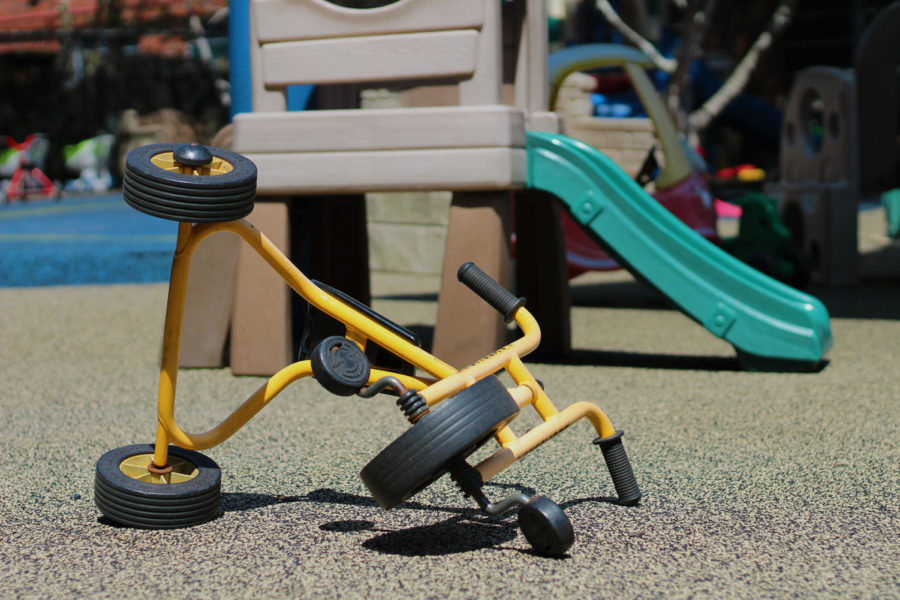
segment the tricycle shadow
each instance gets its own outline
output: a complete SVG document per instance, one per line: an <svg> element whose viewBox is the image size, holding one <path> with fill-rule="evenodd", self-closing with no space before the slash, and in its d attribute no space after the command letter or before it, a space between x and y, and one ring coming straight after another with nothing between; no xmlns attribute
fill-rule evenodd
<svg viewBox="0 0 900 600"><path fill-rule="evenodd" d="M476 508L431 505L408 500L399 507L411 510L450 513L451 517L435 523L399 529L389 529L367 519L348 519L325 522L318 526L323 531L333 533L355 534L371 532L375 535L362 542L362 548L384 554L403 556L437 556L463 553L486 549L514 549L505 545L517 538L518 530L515 520L485 516ZM225 493L222 497L222 511L227 512L251 510L282 503L305 502L377 508L377 502L370 497L322 488L303 495L287 496L247 493ZM575 499L560 504L561 509L588 502L616 504L618 500L614 497L591 497ZM525 486L513 484L492 484L492 488L510 488L531 495L535 492ZM526 554L535 554L532 549L515 549Z"/></svg>

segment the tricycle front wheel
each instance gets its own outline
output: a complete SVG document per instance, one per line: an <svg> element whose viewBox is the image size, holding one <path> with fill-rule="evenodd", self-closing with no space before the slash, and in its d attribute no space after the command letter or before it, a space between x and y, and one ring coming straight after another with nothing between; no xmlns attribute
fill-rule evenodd
<svg viewBox="0 0 900 600"><path fill-rule="evenodd" d="M384 509L391 509L432 483L445 473L453 462L466 458L519 413L519 407L498 377L491 376L440 402L370 461L359 474L373 496Z"/></svg>

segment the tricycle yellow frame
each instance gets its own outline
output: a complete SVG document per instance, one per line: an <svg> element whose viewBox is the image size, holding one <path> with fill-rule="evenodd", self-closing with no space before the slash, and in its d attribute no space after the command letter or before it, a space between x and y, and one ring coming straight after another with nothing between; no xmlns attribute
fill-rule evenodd
<svg viewBox="0 0 900 600"><path fill-rule="evenodd" d="M345 325L347 336L363 349L370 340L410 363L427 376L410 376L372 368L367 386L388 375L395 377L407 388L418 390L429 406L457 393L484 378L505 369L516 384L509 392L521 408L532 404L544 421L520 437L515 435L508 425L494 435L502 448L475 467L486 481L547 440L580 419L587 418L602 439L614 435L615 431L606 414L590 402L578 402L559 412L520 358L537 348L540 340L540 329L534 317L524 308L518 308L513 318L523 333L522 337L463 369L457 370L318 287L299 270L266 236L244 219L222 223L180 223L171 273L165 322L158 397L158 422L155 450L151 469L164 470L168 460L168 444L174 444L185 449L200 450L220 444L238 430L292 382L313 374L310 360L301 360L285 367L273 375L223 421L205 433L187 433L176 423L174 413L180 344L186 289L191 256L199 243L214 233L227 232L237 235L255 250L283 279L291 288L314 307Z"/></svg>

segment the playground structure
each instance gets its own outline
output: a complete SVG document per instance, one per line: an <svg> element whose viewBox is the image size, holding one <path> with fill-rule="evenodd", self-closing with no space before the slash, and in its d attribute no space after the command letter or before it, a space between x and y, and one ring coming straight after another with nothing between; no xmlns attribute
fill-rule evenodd
<svg viewBox="0 0 900 600"><path fill-rule="evenodd" d="M32 194L44 196L51 196L57 193L57 187L43 171L44 165L49 147L49 141L43 136L39 134L30 134L21 143L8 136L6 138L7 150L0 152L0 186L0 203L23 199Z"/></svg>
<svg viewBox="0 0 900 600"><path fill-rule="evenodd" d="M54 183L45 172L45 166L52 142L40 134L30 134L21 144L10 137L6 138L7 149L0 151L0 176L3 180L0 189L0 199L7 201L23 200L31 196L53 196L65 191L81 192L86 191L97 192L109 190L113 185L113 177L111 171L111 155L115 140L114 135L102 134L62 148L65 170L78 176L62 185Z"/></svg>
<svg viewBox="0 0 900 600"><path fill-rule="evenodd" d="M767 192L778 199L785 222L792 231L798 248L808 257L814 282L830 285L851 285L860 281L857 230L860 201L875 199L900 185L898 178L898 95L897 66L900 59L895 40L900 29L900 3L894 3L880 13L864 32L856 49L853 69L842 70L823 66L811 67L798 73L789 96L782 129L780 163L780 180L767 188Z"/></svg>
<svg viewBox="0 0 900 600"><path fill-rule="evenodd" d="M453 274L460 263L473 261L506 287L512 278L509 250L509 194L516 194L516 288L544 329L543 344L550 355L570 351L568 283L559 206L621 264L664 294L710 332L731 342L748 368L807 369L819 364L832 342L827 313L816 299L787 289L741 265L674 219L613 163L593 149L560 135L557 115L546 111L548 100L545 18L542 1L464 0L450 19L433 0L399 2L372 9L348 9L320 0L304 3L256 0L250 4L253 112L235 115L234 147L259 165L259 195L251 220L266 230L285 251L292 246L294 211L338 209L325 226L312 228L311 242L330 263L330 270L313 276L367 304L368 276L364 213L348 207L364 192L378 190L453 190L433 350L435 355L458 368L504 344L507 332L503 321L460 293ZM293 361L290 292L243 247L239 251L231 326L231 366L234 373L270 374ZM450 87L459 105L385 109L353 109L361 86L409 87L437 80ZM291 85L316 83L321 101L328 101L332 109L296 112L285 111L287 91ZM221 289L206 285L187 295L188 313L210 315L223 305ZM229 324L221 319L211 355L218 360ZM559 81L580 66L571 61L557 73ZM182 365L218 366L198 363L184 352ZM629 237L615 236L615 227L631 230ZM515 104L503 105L504 89Z"/></svg>
<svg viewBox="0 0 900 600"><path fill-rule="evenodd" d="M113 177L111 172L112 152L116 136L109 134L102 134L71 145L66 145L63 149L63 153L66 169L79 175L76 179L68 181L65 186L66 191L88 191L97 192L109 190L113 185Z"/></svg>
<svg viewBox="0 0 900 600"><path fill-rule="evenodd" d="M95 503L106 518L125 526L148 528L170 528L196 525L218 517L221 480L219 467L198 451L223 443L292 382L311 376L332 394L370 398L382 392L392 393L412 426L367 464L359 474L382 508L392 509L448 472L465 496L473 498L487 515L500 515L518 506L518 523L537 554L563 556L574 542L574 529L563 511L548 498L517 493L493 504L482 491L483 483L583 417L593 425L598 437L593 442L602 450L621 505L635 505L641 496L622 443L622 435L598 407L584 400L559 411L522 361L540 342L540 328L523 303L470 262L458 269L458 278L508 322L515 321L523 336L459 371L420 348L415 335L338 291L310 280L259 230L242 219L253 209L257 171L253 163L236 153L194 144L157 144L132 150L126 162L124 197L133 208L151 215L179 222L165 322L158 400L158 424L155 444L127 446L110 451L98 460L95 481ZM202 239L221 231L235 234L299 295L324 316L338 323L343 333L316 341L310 356L282 368L221 423L201 435L185 432L175 421L175 397L187 278L193 252ZM425 375L409 375L370 364L364 350L376 344ZM526 406L533 406L543 422L519 437L509 426ZM493 436L501 449L472 467L465 460ZM509 389L495 374L503 371L514 381Z"/></svg>
<svg viewBox="0 0 900 600"><path fill-rule="evenodd" d="M601 151L644 187L665 207L700 235L713 242L718 242L716 227L717 216L712 196L706 181L705 164L680 136L670 115L645 70L653 66L651 59L637 49L617 44L586 44L567 48L549 55L549 103L563 120L565 133ZM562 220L566 241L566 251L569 274L573 277L587 270L611 270L619 267L567 213L563 213ZM615 118L594 116L589 94L598 86L598 80L613 82L609 87L631 90L646 117ZM604 69L596 78L585 73Z"/></svg>
<svg viewBox="0 0 900 600"><path fill-rule="evenodd" d="M348 9L323 1L296 3L273 1L250 2L250 60L253 112L234 116L234 148L258 164L260 198L254 218L284 224L313 197L325 212L333 205L361 206L361 194L374 191L445 190L453 192L443 264L439 308L433 347L434 353L453 365L464 365L504 343L506 327L494 314L460 293L452 275L458 265L471 259L505 286L511 283L509 192L525 187L525 130L559 131L558 118L546 110L546 25L542 2L531 0L508 3L474 0L456 3L452 17L433 0L394 3L371 9ZM337 258L315 276L368 302L367 248L363 234L355 233L327 250ZM453 105L389 109L357 109L357 94L362 85L401 89L437 81L452 90ZM244 350L233 342L232 369L267 372L290 358L290 327L271 328L275 338L263 352ZM285 112L287 89L298 84L316 84L321 111ZM269 318L241 296L247 285L237 284L233 332L259 331L252 322ZM365 232L365 209L348 208L340 214L346 231ZM282 283L270 278L253 282L252 288L271 287L263 296L287 303ZM553 346L568 346L567 325L548 328L563 339ZM503 105L504 84L514 87L515 106ZM538 273L522 277L520 292L528 293L529 281L538 281ZM561 297L554 308L567 318L568 300ZM543 274L561 272L555 261ZM239 267L238 280L253 276ZM290 246L291 232L278 236ZM275 310L281 315L290 311L286 306ZM475 245L479 256L469 255Z"/></svg>
<svg viewBox="0 0 900 600"><path fill-rule="evenodd" d="M548 193L557 199L575 221L621 265L665 296L678 308L714 335L731 343L745 368L764 370L809 370L818 366L833 342L827 310L817 299L778 282L743 263L696 233L654 199L612 161L592 147L561 134L528 133L528 186Z"/></svg>
<svg viewBox="0 0 900 600"><path fill-rule="evenodd" d="M537 553L562 556L575 540L572 525L559 507L547 498L516 494L493 504L482 491L483 483L583 417L593 425L621 505L637 504L640 493L618 432L600 408L581 400L559 411L521 360L541 342L541 329L568 346L567 287L559 207L624 267L668 297L685 314L734 347L740 362L749 369L810 370L820 365L833 340L823 304L744 265L696 233L653 199L615 163L592 147L559 133L557 116L547 111L545 20L541 1L461 0L449 16L438 0L403 1L373 9L347 9L319 0L300 4L281 0L256 0L251 4L254 111L234 118L234 144L242 153L190 144L147 145L130 152L125 167L124 194L129 205L147 214L179 222L164 330L155 444L120 447L99 458L96 471L95 502L107 519L130 526L156 528L191 526L217 517L221 482L218 465L197 452L224 442L291 383L311 375L331 393L367 397L390 392L412 426L360 470L361 478L383 509L395 507L446 473L489 516L519 507L519 525ZM416 336L337 287L309 279L263 231L270 225L290 248L289 205L304 202L293 195L318 195L309 207L370 190L450 189L453 193L435 345L469 366L461 367L419 346ZM191 260L201 243L220 231L240 239L233 329L258 338L252 345L232 336L232 349L251 354L268 347L271 331L252 319L273 309L278 316L274 375L210 432L191 435L174 422L175 394L183 340L192 324L189 318ZM350 106L357 82L383 81L411 83L424 77L454 80L460 105L407 109L337 109L334 105ZM537 306L550 316L541 327L526 302L472 263L485 263L502 279L510 279L508 199L516 192L519 288L532 286ZM313 323L299 357L285 356L290 331L285 286L308 304ZM324 84L332 109L297 113L285 111L285 88L304 83ZM351 256L361 247L348 218L327 229L330 245L309 244L309 254ZM509 427L525 406L533 406L543 421L519 437ZM475 466L466 459L493 436L501 448ZM337 264L354 277L368 276L364 261ZM505 80L514 87L515 107L501 104ZM374 345L392 356L389 366L367 355ZM515 321L523 336L506 344L506 324ZM456 278L483 300L473 309ZM314 327L324 322L340 331L326 335ZM470 354L496 339L501 341L474 358ZM510 388L493 376L502 372L514 383ZM497 316L480 319L485 307ZM218 287L200 292L220 296Z"/></svg>

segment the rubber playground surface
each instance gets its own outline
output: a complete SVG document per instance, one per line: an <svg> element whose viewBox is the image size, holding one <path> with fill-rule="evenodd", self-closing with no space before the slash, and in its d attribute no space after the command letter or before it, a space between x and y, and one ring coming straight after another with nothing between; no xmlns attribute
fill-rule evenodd
<svg viewBox="0 0 900 600"><path fill-rule="evenodd" d="M900 288L895 247L882 234L883 219L862 218L860 245L868 254L861 286L810 290L829 308L835 343L822 370L812 373L742 372L732 349L623 273L591 274L572 281L573 355L564 361L529 364L560 408L582 399L597 403L621 430L644 498L636 508L619 505L589 425L578 423L491 481L484 490L493 500L514 492L548 495L565 509L575 528L576 543L562 560L536 557L511 518L487 518L445 478L391 511L380 510L358 477L359 469L408 427L391 398L333 397L310 379L291 385L232 438L205 452L222 467L222 503L219 518L194 528L159 531L123 529L103 520L93 503L93 464L108 449L152 441L168 268L174 243L174 223L142 216L114 195L0 208L0 241L4 281L0 294L0 532L0 598L793 598L900 598L900 470L897 350L900 337ZM175 413L187 430L202 431L214 425L266 380L232 376L227 368L181 371ZM373 279L374 309L405 325L426 329L436 320L437 277L376 274ZM8 253L42 251L10 276ZM42 268L82 285L35 283ZM89 265L109 267L99 282L76 281ZM536 421L526 413L512 424L518 434ZM132 260L127 270L112 264Z"/></svg>

